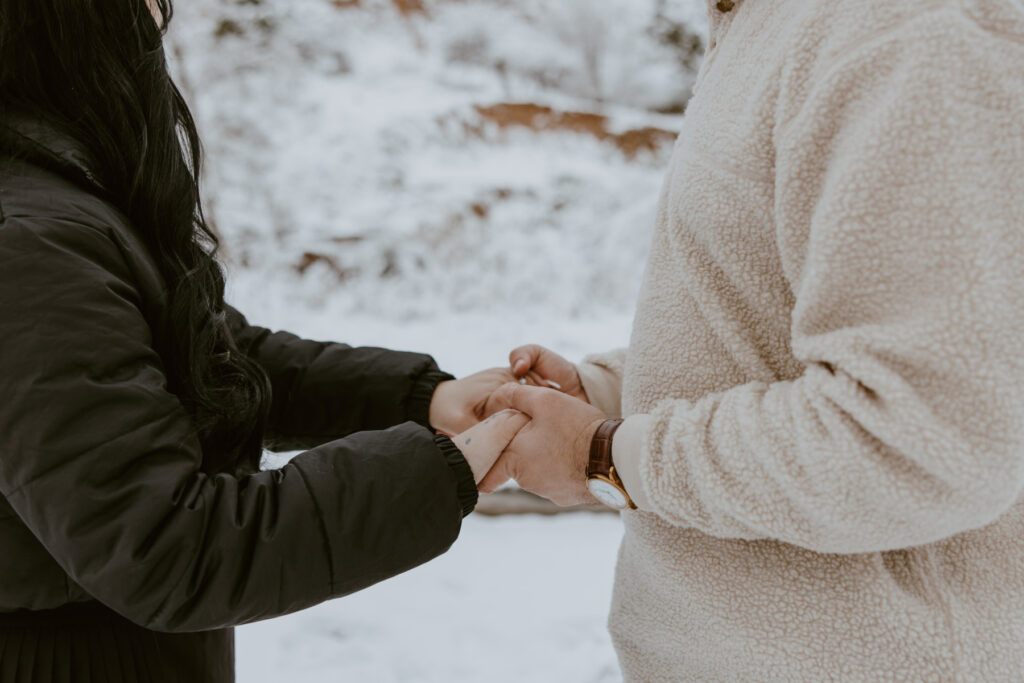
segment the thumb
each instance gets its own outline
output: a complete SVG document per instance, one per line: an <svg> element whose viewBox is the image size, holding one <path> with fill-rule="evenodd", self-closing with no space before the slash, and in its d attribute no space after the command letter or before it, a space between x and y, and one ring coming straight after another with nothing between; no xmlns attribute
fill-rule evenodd
<svg viewBox="0 0 1024 683"><path fill-rule="evenodd" d="M524 375L536 365L545 351L544 347L533 344L518 347L511 352L509 358L512 371L515 376L519 377Z"/></svg>
<svg viewBox="0 0 1024 683"><path fill-rule="evenodd" d="M518 411L532 417L542 412L542 405L552 393L558 393L551 389L515 383L507 383L496 390L492 395L491 400L495 406Z"/></svg>
<svg viewBox="0 0 1024 683"><path fill-rule="evenodd" d="M501 386L491 393L486 402L484 412L484 417L488 418L493 415L497 414L501 411L511 410L515 410L511 404L512 392L512 387L517 386L521 386L517 383L509 382Z"/></svg>
<svg viewBox="0 0 1024 683"><path fill-rule="evenodd" d="M512 460L515 456L510 452L505 452L497 461L486 474L478 483L478 490L483 493L492 493L498 489L507 482L514 478L512 474Z"/></svg>
<svg viewBox="0 0 1024 683"><path fill-rule="evenodd" d="M512 410L506 410L492 416L485 421L460 435L455 444L460 447L474 475L474 479L478 484L491 469L518 432L529 422L529 418L522 413Z"/></svg>
<svg viewBox="0 0 1024 683"><path fill-rule="evenodd" d="M508 409L497 413L484 424L491 432L489 444L495 448L499 454L504 451L523 427L530 422L529 416L519 411Z"/></svg>

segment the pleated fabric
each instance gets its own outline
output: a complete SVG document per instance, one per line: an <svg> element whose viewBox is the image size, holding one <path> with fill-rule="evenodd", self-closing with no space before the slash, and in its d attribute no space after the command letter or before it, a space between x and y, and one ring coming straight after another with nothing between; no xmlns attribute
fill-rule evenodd
<svg viewBox="0 0 1024 683"><path fill-rule="evenodd" d="M0 683L230 683L234 681L234 629L196 633L178 634L159 633L138 626L97 603L66 606L55 610L0 614Z"/></svg>

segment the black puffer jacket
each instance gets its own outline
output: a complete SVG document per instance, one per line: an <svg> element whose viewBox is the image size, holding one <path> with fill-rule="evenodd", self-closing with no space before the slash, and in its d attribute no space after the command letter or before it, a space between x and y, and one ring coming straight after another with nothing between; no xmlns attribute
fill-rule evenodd
<svg viewBox="0 0 1024 683"><path fill-rule="evenodd" d="M96 600L146 630L185 632L218 629L287 613L357 590L443 554L457 537L463 516L475 503L476 491L468 465L451 443L425 427L430 396L443 375L427 355L309 341L248 325L241 315L231 312L239 346L258 361L272 379L273 395L270 429L278 446L311 448L282 469L240 477L227 473L207 477L199 471L202 454L191 419L175 395L169 392L153 340L159 337L166 292L154 262L126 219L89 186L73 145L41 129L22 126L19 134L6 130L0 159L0 606L8 625L18 610L45 610Z"/></svg>

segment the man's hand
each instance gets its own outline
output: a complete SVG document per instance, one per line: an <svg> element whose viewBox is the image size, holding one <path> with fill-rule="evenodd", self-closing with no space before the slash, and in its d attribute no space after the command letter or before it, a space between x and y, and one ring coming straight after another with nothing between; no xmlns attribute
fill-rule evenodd
<svg viewBox="0 0 1024 683"><path fill-rule="evenodd" d="M453 442L462 452L474 474L475 482L479 484L514 437L529 421L528 416L513 410L507 410L496 413L483 422L452 438Z"/></svg>
<svg viewBox="0 0 1024 683"><path fill-rule="evenodd" d="M523 488L563 506L596 502L586 485L586 472L591 441L595 432L606 417L601 411L578 399L555 390L510 383L499 390L494 399L530 416L531 420L516 436L479 486L481 491L493 492L511 477Z"/></svg>
<svg viewBox="0 0 1024 683"><path fill-rule="evenodd" d="M586 402L590 402L583 387L576 367L563 357L539 345L526 345L514 349L510 354L510 366L515 377L528 379L529 383L543 387L550 387Z"/></svg>
<svg viewBox="0 0 1024 683"><path fill-rule="evenodd" d="M495 368L478 372L461 379L442 382L436 387L429 409L430 426L437 431L450 436L464 432L478 423L487 416L508 407L504 405L496 405L491 402L492 394L504 384L516 381L510 370L503 368Z"/></svg>

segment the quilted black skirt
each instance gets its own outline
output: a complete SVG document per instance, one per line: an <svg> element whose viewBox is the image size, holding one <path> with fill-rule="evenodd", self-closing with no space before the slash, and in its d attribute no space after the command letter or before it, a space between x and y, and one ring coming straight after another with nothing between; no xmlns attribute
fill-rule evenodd
<svg viewBox="0 0 1024 683"><path fill-rule="evenodd" d="M198 633L174 634L159 633L139 627L98 603L84 603L47 611L0 613L0 683L226 683L234 681L234 631L230 629Z"/></svg>

